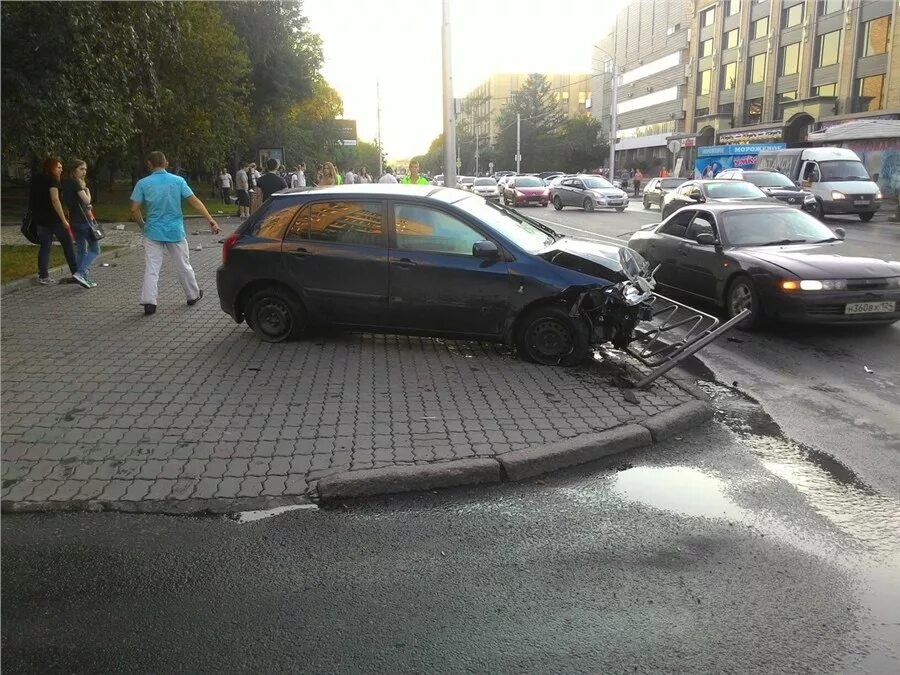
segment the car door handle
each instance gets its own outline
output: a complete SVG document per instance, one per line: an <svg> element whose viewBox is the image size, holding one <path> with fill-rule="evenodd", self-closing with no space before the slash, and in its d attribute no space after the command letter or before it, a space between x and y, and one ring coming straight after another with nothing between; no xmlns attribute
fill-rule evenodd
<svg viewBox="0 0 900 675"><path fill-rule="evenodd" d="M417 263L408 258L400 258L402 259L395 260L393 264L399 267L404 268L409 268L413 267L417 265Z"/></svg>
<svg viewBox="0 0 900 675"><path fill-rule="evenodd" d="M292 254L299 256L310 256L313 254L304 247L298 247L292 250Z"/></svg>

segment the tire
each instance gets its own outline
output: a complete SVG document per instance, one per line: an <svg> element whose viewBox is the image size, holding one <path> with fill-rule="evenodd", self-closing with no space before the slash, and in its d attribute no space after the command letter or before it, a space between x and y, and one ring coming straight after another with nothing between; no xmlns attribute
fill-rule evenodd
<svg viewBox="0 0 900 675"><path fill-rule="evenodd" d="M651 206L645 197L642 202L644 210L650 210Z"/></svg>
<svg viewBox="0 0 900 675"><path fill-rule="evenodd" d="M817 198L815 207L811 214L815 217L820 220L824 220L824 207L821 200Z"/></svg>
<svg viewBox="0 0 900 675"><path fill-rule="evenodd" d="M553 200L553 203L555 210L559 211L563 209L563 206L561 200L559 196L555 196Z"/></svg>
<svg viewBox="0 0 900 675"><path fill-rule="evenodd" d="M762 322L762 313L759 301L759 297L752 280L747 276L742 274L735 277L729 284L725 297L725 305L726 315L730 319L738 315L742 309L747 308L751 309L751 316L735 326L740 330L750 331L759 327Z"/></svg>
<svg viewBox="0 0 900 675"><path fill-rule="evenodd" d="M248 324L262 341L276 343L300 338L306 332L307 324L306 313L302 305L293 293L277 286L260 289L252 295L246 305L245 313Z"/></svg>
<svg viewBox="0 0 900 675"><path fill-rule="evenodd" d="M593 212L594 210L594 206L592 201L590 198L586 198L583 203L583 208L585 212Z"/></svg>
<svg viewBox="0 0 900 675"><path fill-rule="evenodd" d="M627 209L624 207L616 207L615 210L620 213L624 212Z"/></svg>
<svg viewBox="0 0 900 675"><path fill-rule="evenodd" d="M581 320L571 318L562 307L545 303L529 310L517 322L515 338L518 354L526 360L544 365L571 366L586 360L591 353L588 329Z"/></svg>
<svg viewBox="0 0 900 675"><path fill-rule="evenodd" d="M869 222L874 218L875 212L867 212L863 213L858 214L860 221L865 222Z"/></svg>

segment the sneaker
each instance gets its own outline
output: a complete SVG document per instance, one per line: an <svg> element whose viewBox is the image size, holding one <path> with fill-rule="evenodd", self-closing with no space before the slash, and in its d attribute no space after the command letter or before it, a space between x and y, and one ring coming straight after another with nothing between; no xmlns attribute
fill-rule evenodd
<svg viewBox="0 0 900 675"><path fill-rule="evenodd" d="M91 289L97 287L98 283L91 277L87 275L85 275L85 277L90 285Z"/></svg>
<svg viewBox="0 0 900 675"><path fill-rule="evenodd" d="M48 276L49 277L39 277L37 282L41 285L53 285L56 283L55 280Z"/></svg>
<svg viewBox="0 0 900 675"><path fill-rule="evenodd" d="M155 314L157 309L157 305L148 303L143 305L144 309L144 315L150 315Z"/></svg>
<svg viewBox="0 0 900 675"><path fill-rule="evenodd" d="M188 306L192 306L196 304L203 297L204 293L202 289L199 292L199 296L196 298L191 300L187 300L187 304Z"/></svg>
<svg viewBox="0 0 900 675"><path fill-rule="evenodd" d="M77 272L72 275L72 277L78 284L87 289L91 288L90 284L83 274Z"/></svg>

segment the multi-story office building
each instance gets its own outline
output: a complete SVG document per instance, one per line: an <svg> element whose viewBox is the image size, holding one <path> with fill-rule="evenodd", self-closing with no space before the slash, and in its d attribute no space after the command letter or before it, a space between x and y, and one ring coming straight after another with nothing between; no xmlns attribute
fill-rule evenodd
<svg viewBox="0 0 900 675"><path fill-rule="evenodd" d="M695 135L697 146L781 142L791 146L804 144L809 131L847 120L876 117L900 117L900 32L897 0L696 0L691 22L690 65L685 109L687 135Z"/></svg>
<svg viewBox="0 0 900 675"><path fill-rule="evenodd" d="M611 127L612 72L618 71L616 168L642 167L645 171L671 165L672 156L666 146L670 136L685 133L684 101L687 96L687 78L689 30L693 0L632 0L618 14L611 31L594 46L593 59L592 113L600 122L606 133Z"/></svg>
<svg viewBox="0 0 900 675"><path fill-rule="evenodd" d="M499 131L497 121L502 109L524 85L531 74L507 74L495 74L472 89L462 100L461 121L471 125L479 137L490 143L494 142ZM587 74L544 74L550 85L552 94L568 117L587 114L591 90L590 86L591 76Z"/></svg>

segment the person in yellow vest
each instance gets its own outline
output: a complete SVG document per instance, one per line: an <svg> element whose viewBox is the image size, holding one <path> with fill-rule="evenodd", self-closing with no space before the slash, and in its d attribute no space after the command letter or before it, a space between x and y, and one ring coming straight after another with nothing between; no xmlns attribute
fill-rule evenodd
<svg viewBox="0 0 900 675"><path fill-rule="evenodd" d="M429 183L427 179L419 174L419 162L415 160L410 160L408 167L409 173L401 179L400 184L415 184L428 185Z"/></svg>

